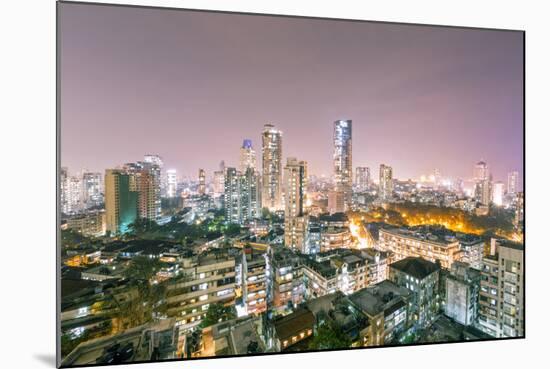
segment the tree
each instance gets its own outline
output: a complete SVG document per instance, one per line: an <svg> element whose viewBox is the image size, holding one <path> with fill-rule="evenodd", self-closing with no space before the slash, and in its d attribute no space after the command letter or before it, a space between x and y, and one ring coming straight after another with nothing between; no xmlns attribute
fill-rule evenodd
<svg viewBox="0 0 550 369"><path fill-rule="evenodd" d="M351 341L349 337L342 332L341 328L336 325L336 323L330 321L326 321L321 324L317 330L316 334L310 344L308 348L315 350L325 350L330 349L349 348L351 345Z"/></svg>
<svg viewBox="0 0 550 369"><path fill-rule="evenodd" d="M127 278L134 281L141 280L149 281L156 273L160 269L161 265L160 261L156 259L152 259L145 256L135 256L130 262L129 266L124 273Z"/></svg>
<svg viewBox="0 0 550 369"><path fill-rule="evenodd" d="M200 328L205 328L218 323L236 318L236 309L232 306L227 307L220 303L210 304L205 317L200 324Z"/></svg>

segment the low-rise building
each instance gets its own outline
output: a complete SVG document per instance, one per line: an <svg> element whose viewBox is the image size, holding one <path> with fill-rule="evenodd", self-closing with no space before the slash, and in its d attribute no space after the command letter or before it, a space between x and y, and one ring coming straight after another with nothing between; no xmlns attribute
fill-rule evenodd
<svg viewBox="0 0 550 369"><path fill-rule="evenodd" d="M368 334L364 336L363 346L377 346L393 343L407 327L407 318L408 304L411 293L408 289L399 286L387 280L386 280L369 287L358 291L350 295L349 299L357 309L361 311L368 317L369 323Z"/></svg>
<svg viewBox="0 0 550 369"><path fill-rule="evenodd" d="M282 351L312 336L315 323L315 317L311 311L305 308L300 308L292 313L277 319L273 322L273 331L274 335L273 340L276 351Z"/></svg>
<svg viewBox="0 0 550 369"><path fill-rule="evenodd" d="M176 323L183 331L195 327L205 316L210 304L218 303L226 306L235 305L235 258L230 249L214 249L209 251L183 259L180 276L167 282L167 296L166 300L167 306L167 316L176 318Z"/></svg>
<svg viewBox="0 0 550 369"><path fill-rule="evenodd" d="M411 291L411 306L409 310L409 324L422 328L426 327L435 319L440 308L439 281L439 274L440 268L437 264L419 257L408 257L390 265L389 280L401 287L404 287Z"/></svg>
<svg viewBox="0 0 550 369"><path fill-rule="evenodd" d="M438 261L443 268L449 269L454 262L462 260L462 255L458 239L446 229L441 227L419 226L420 227L386 228L379 229L379 246L381 250L390 251L394 254L395 260L400 260L409 257L419 257L432 262Z"/></svg>
<svg viewBox="0 0 550 369"><path fill-rule="evenodd" d="M285 311L284 310L295 307L303 301L305 290L303 276L301 256L292 250L286 247L278 247L271 250L270 256L272 280L272 309Z"/></svg>
<svg viewBox="0 0 550 369"><path fill-rule="evenodd" d="M450 272L445 279L446 288L445 299L445 314L457 322L463 325L473 325L477 320L480 283L481 276L479 271L469 266L471 264L460 262L455 262L452 266Z"/></svg>

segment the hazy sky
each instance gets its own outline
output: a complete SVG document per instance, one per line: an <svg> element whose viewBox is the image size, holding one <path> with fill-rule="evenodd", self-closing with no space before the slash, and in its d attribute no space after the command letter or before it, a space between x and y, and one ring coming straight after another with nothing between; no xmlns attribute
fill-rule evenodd
<svg viewBox="0 0 550 369"><path fill-rule="evenodd" d="M60 7L61 87L61 161L73 173L83 168L100 171L127 162L142 160L144 153L159 153L167 168L176 168L180 175L196 176L199 168L205 168L209 177L222 159L236 167L243 138L251 138L258 155L261 151L260 134L265 123L271 123L283 131L283 157L294 156L307 161L312 174L331 174L333 120L353 119L353 166L369 166L377 178L380 162L392 165L397 178L415 178L439 168L443 176L471 178L474 163L480 159L487 161L495 179L505 180L507 171L523 169L523 34L515 32L455 29L449 28L181 11L62 3Z"/></svg>

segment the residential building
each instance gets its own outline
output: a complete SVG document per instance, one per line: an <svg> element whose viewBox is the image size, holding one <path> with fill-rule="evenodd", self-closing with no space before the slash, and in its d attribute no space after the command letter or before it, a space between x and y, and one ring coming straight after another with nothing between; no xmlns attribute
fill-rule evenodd
<svg viewBox="0 0 550 369"><path fill-rule="evenodd" d="M479 270L472 268L469 264L461 262L455 262L451 267L450 272L445 279L445 315L446 315L462 325L468 326L476 323L479 309L479 296L481 275Z"/></svg>
<svg viewBox="0 0 550 369"><path fill-rule="evenodd" d="M278 210L282 209L282 178L283 174L282 169L282 132L278 130L271 124L265 124L262 134L262 190L261 195L262 207L267 208L272 211Z"/></svg>
<svg viewBox="0 0 550 369"><path fill-rule="evenodd" d="M174 317L181 330L188 330L198 325L205 316L209 306L215 303L231 306L235 304L235 257L228 249L213 249L202 253L188 256L183 259L181 277L169 281L166 288L167 292L166 302L167 306L166 314L170 317Z"/></svg>
<svg viewBox="0 0 550 369"><path fill-rule="evenodd" d="M240 282L243 308L246 315L255 314L259 314L267 310L267 296L268 282L266 273L267 267L266 254L258 251L249 246L244 246L241 261L238 270L240 273Z"/></svg>
<svg viewBox="0 0 550 369"><path fill-rule="evenodd" d="M379 228L379 248L384 251L391 251L395 260L400 260L409 257L421 257L432 262L439 262L441 267L449 269L452 264L456 261L460 261L462 257L459 240L452 234L442 227L418 226L419 227L385 228Z"/></svg>
<svg viewBox="0 0 550 369"><path fill-rule="evenodd" d="M369 167L357 167L356 170L356 187L359 192L361 192L365 191L369 188L371 179L370 176L370 171Z"/></svg>
<svg viewBox="0 0 550 369"><path fill-rule="evenodd" d="M393 172L392 167L381 163L379 174L379 198L383 201L387 201L391 199L393 195Z"/></svg>
<svg viewBox="0 0 550 369"><path fill-rule="evenodd" d="M244 139L240 151L239 170L243 173L249 168L250 168L256 171L256 153L252 145L252 140L248 139Z"/></svg>
<svg viewBox="0 0 550 369"><path fill-rule="evenodd" d="M308 216L305 213L305 208L307 181L307 164L303 161L299 161L295 158L288 158L285 168L285 220L285 231L284 235L285 239L285 246L295 249L305 253L307 246Z"/></svg>
<svg viewBox="0 0 550 369"><path fill-rule="evenodd" d="M112 235L124 233L128 231L128 226L138 218L138 193L136 184L132 175L122 170L114 169L107 169L105 176L105 203L106 231L111 233Z"/></svg>
<svg viewBox="0 0 550 369"><path fill-rule="evenodd" d="M409 311L409 324L422 328L426 327L435 319L440 308L439 281L439 275L440 267L436 264L420 257L407 257L390 265L389 280L401 287L405 287L412 293L410 301L411 303Z"/></svg>
<svg viewBox="0 0 550 369"><path fill-rule="evenodd" d="M352 152L352 120L338 120L334 122L333 147L334 145L333 160L334 176L335 190L342 193L344 198L344 206L346 211L351 205L352 185L353 181Z"/></svg>

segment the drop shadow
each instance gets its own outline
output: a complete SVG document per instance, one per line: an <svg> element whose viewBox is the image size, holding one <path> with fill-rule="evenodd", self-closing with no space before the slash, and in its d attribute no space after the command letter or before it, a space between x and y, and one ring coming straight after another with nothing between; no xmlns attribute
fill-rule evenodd
<svg viewBox="0 0 550 369"><path fill-rule="evenodd" d="M42 353L38 354L34 354L33 356L36 360L53 368L57 367L56 366L56 356L53 354L47 354Z"/></svg>

